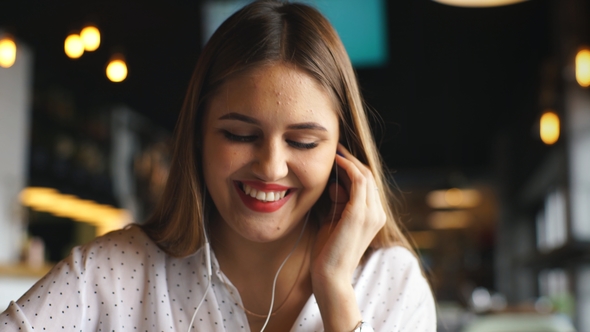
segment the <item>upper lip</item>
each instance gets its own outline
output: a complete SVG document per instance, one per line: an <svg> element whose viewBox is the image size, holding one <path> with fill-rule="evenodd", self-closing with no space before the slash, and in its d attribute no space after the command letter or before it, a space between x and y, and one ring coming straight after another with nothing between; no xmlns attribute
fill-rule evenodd
<svg viewBox="0 0 590 332"><path fill-rule="evenodd" d="M245 184L246 184L251 187L258 190L265 191L285 191L291 189L291 187L283 186L278 184L262 183L264 182L254 181L238 181Z"/></svg>

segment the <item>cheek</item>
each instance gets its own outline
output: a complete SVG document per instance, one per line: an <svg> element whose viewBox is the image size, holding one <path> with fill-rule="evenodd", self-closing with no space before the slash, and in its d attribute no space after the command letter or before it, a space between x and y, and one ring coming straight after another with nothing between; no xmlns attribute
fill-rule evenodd
<svg viewBox="0 0 590 332"><path fill-rule="evenodd" d="M318 189L323 190L328 179L328 178L334 162L324 156L327 154L319 154L313 158L300 159L297 164L297 169L293 171L297 172L299 178L303 186L307 188Z"/></svg>
<svg viewBox="0 0 590 332"><path fill-rule="evenodd" d="M245 149L238 149L235 145L229 144L221 139L215 139L215 136L206 141L210 144L206 144L204 154L205 174L209 176L215 177L216 180L224 180L219 177L225 175L230 175L245 164L247 163L248 153Z"/></svg>

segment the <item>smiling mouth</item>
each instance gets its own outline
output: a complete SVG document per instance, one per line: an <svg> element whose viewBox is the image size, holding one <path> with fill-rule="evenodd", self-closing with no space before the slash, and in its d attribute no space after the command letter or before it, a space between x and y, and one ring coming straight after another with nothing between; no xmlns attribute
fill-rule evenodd
<svg viewBox="0 0 590 332"><path fill-rule="evenodd" d="M264 191L256 189L244 183L238 182L238 186L245 194L262 202L274 202L278 201L282 199L290 193L290 189L282 191Z"/></svg>

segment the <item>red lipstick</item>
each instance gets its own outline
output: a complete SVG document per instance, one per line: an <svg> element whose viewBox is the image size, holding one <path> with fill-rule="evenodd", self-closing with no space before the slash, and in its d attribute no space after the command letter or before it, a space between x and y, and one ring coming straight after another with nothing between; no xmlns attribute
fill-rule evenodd
<svg viewBox="0 0 590 332"><path fill-rule="evenodd" d="M238 194L245 206L252 210L257 212L268 213L274 212L280 209L290 198L293 190L291 190L281 199L277 201L269 202L264 202L245 194L241 187L240 182L234 180L234 186L238 193ZM274 184L265 184L260 182L254 181L244 181L242 182L258 190L267 191L282 191L287 190L292 188Z"/></svg>
<svg viewBox="0 0 590 332"><path fill-rule="evenodd" d="M276 184L268 184L257 181L242 181L240 182L246 184L249 186L258 190L267 191L284 191L292 188Z"/></svg>

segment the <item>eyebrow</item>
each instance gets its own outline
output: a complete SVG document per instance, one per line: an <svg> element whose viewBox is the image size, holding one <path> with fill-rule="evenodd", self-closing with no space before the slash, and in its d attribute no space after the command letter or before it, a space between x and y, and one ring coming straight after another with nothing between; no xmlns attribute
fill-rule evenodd
<svg viewBox="0 0 590 332"><path fill-rule="evenodd" d="M219 120L234 120L241 121L247 123L256 125L260 125L261 122L254 118L239 113L231 112L220 117ZM288 129L305 130L314 130L327 131L327 129L319 124L314 122L307 122L303 123L292 124L287 127Z"/></svg>
<svg viewBox="0 0 590 332"><path fill-rule="evenodd" d="M254 118L241 114L233 112L224 115L219 118L219 120L236 120L244 122L251 124L260 125L260 121L259 121Z"/></svg>

